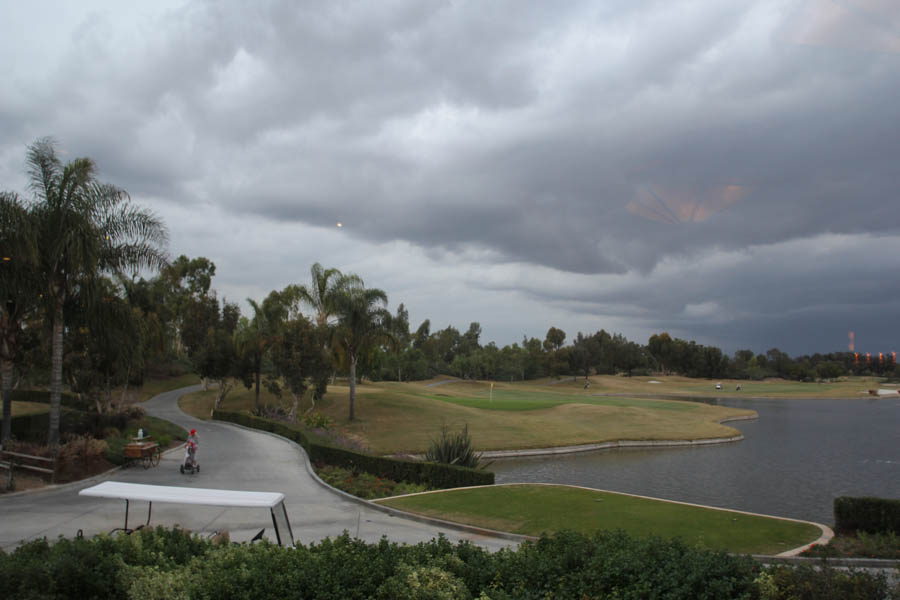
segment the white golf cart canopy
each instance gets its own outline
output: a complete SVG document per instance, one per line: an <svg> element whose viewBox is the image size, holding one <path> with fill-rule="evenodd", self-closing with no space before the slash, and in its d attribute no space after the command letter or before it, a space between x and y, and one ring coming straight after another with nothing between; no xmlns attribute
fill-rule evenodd
<svg viewBox="0 0 900 600"><path fill-rule="evenodd" d="M105 498L122 499L126 501L125 525L122 529L128 533L132 531L128 526L128 511L130 501L145 501L150 503L147 522L139 528L149 524L153 502L232 507L259 508L269 508L278 543L282 545L293 546L293 536L284 505L284 494L277 492L263 492L165 486L107 481L80 491L79 495Z"/></svg>

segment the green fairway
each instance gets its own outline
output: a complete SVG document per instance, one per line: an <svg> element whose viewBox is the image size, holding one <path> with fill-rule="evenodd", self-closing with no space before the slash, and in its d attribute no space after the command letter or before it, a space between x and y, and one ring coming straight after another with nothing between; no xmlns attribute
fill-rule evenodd
<svg viewBox="0 0 900 600"><path fill-rule="evenodd" d="M719 422L730 418L756 415L753 411L711 405L699 402L594 396L582 386L548 385L544 382L495 383L492 400L489 382L456 382L430 387L427 382L404 383L382 382L375 384L368 382L357 387L356 420L352 423L347 420L348 388L342 384L330 385L325 400L316 403L316 410L330 416L346 436L365 442L374 453L423 453L444 424L457 429L467 424L477 450L501 450L565 446L621 440L688 440L732 437L740 432ZM201 418L209 418L215 390L185 396L180 403L183 410ZM253 406L253 391L240 386L231 391L220 407L224 410L250 410ZM262 392L261 404L286 403ZM310 404L304 403L300 410L305 410Z"/></svg>
<svg viewBox="0 0 900 600"><path fill-rule="evenodd" d="M701 380L675 376L632 377L591 375L589 388L583 377L515 382L494 382L480 381L437 380L418 382L362 382L357 386L356 421L347 421L349 389L344 381L329 385L326 397L316 403L315 410L330 416L344 434L367 445L375 453L423 453L444 423L455 429L467 424L477 450L504 450L569 446L621 440L690 440L731 437L740 432L719 422L734 418L753 416L755 412L700 402L641 397L651 394L700 397L845 397L868 398L868 390L884 385L877 378L845 378L833 383L806 383L777 380L755 382L722 380L723 390L714 389L719 380ZM209 418L215 390L185 396L181 405L184 410L202 418ZM238 385L231 391L221 407L226 410L247 410L253 408L253 391ZM275 398L263 390L260 403L287 405L288 400ZM307 398L300 407L301 412L311 407ZM739 382L743 390L734 390Z"/></svg>
<svg viewBox="0 0 900 600"><path fill-rule="evenodd" d="M577 394L544 390L531 391L511 386L492 390L489 383L466 384L468 395L456 395L452 392L461 384L449 384L436 389L446 389L448 393L423 394L423 397L469 407L487 410L523 411L548 408L564 404L578 403L602 406L639 407L663 410L686 411L697 409L697 404L677 403L662 400L617 398L594 396L587 392Z"/></svg>
<svg viewBox="0 0 900 600"><path fill-rule="evenodd" d="M534 536L566 529L589 533L599 530L623 530L635 536L655 535L666 538L679 538L692 545L738 553L775 554L810 543L820 536L821 530L814 525L729 511L719 510L574 487L553 485L509 485L444 491L382 500L377 502L404 511L495 530Z"/></svg>

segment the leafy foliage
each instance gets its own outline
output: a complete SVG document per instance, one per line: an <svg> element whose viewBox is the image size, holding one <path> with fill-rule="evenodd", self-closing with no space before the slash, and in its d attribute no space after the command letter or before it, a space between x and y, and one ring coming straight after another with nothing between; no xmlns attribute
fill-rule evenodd
<svg viewBox="0 0 900 600"><path fill-rule="evenodd" d="M368 473L355 471L339 467L324 465L316 465L316 474L331 486L363 499L374 499L423 492L429 490L428 486L423 484L413 484L405 482L399 482L379 477Z"/></svg>
<svg viewBox="0 0 900 600"><path fill-rule="evenodd" d="M38 257L34 278L43 286L42 303L47 322L52 324L51 392L48 445L55 446L59 443L60 399L62 384L64 326L67 309L75 301L84 306L93 306L102 295L97 292L101 273L162 267L166 261L164 247L167 242L167 231L164 224L152 213L133 204L125 191L112 185L98 181L96 164L89 158L77 158L64 165L58 157L53 139L45 138L32 143L27 153L28 174L34 198L28 208L37 241Z"/></svg>
<svg viewBox="0 0 900 600"><path fill-rule="evenodd" d="M363 360L381 344L390 343L393 339L391 332L391 315L383 306L387 304L387 295L381 290L373 288L366 289L358 276L355 280L345 282L334 299L334 308L339 320L333 333L335 345L346 357L349 369L350 400L349 405L349 420L353 422L355 415L356 371L358 363Z"/></svg>
<svg viewBox="0 0 900 600"><path fill-rule="evenodd" d="M384 539L374 544L351 538L346 532L339 537L289 549L263 542L251 545L222 544L179 530L155 529L141 530L133 534L69 540L61 538L52 544L43 539L25 543L9 554L0 552L0 597L42 600L69 598L212 598L293 599L394 598L399 599L444 598L541 599L545 598L692 599L845 599L896 598L899 590L883 577L858 572L781 566L764 571L753 559L689 547L677 541L633 538L616 531L589 536L567 532L493 553L464 541L454 545L442 537L414 545L400 545Z"/></svg>

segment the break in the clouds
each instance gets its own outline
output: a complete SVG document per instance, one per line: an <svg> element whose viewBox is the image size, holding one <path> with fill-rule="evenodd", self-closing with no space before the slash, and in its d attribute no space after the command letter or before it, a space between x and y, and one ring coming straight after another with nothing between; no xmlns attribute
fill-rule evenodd
<svg viewBox="0 0 900 600"><path fill-rule="evenodd" d="M898 346L900 221L897 198L900 170L900 7L892 0L646 1L545 3L449 1L333 2L53 2L40 0L7 7L0 28L4 90L0 95L0 187L23 192L25 148L38 137L52 134L66 157L91 155L104 176L165 217L172 232L171 254L205 255L217 263L219 293L240 301L306 278L312 261L355 272L409 308L414 324L429 317L434 328L480 321L487 339L503 344L543 335L552 324L570 333L607 328L639 341L660 330L733 349L778 347L792 353L843 350L848 329L856 330L858 350L893 351Z"/></svg>

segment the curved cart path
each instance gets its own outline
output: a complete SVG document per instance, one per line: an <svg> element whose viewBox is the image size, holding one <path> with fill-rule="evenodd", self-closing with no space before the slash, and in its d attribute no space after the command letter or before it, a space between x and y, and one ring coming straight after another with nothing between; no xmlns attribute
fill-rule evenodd
<svg viewBox="0 0 900 600"><path fill-rule="evenodd" d="M89 536L123 526L125 507L122 501L78 496L80 490L105 480L161 485L279 492L283 493L295 540L306 544L347 531L352 535L373 543L384 536L395 542L415 543L432 539L441 533L452 541L466 539L489 549L514 546L512 541L447 528L390 515L345 498L317 482L307 470L304 452L299 446L280 437L224 423L203 421L187 415L177 407L180 395L198 390L200 385L159 394L143 405L149 414L168 420L188 429L197 428L199 440L198 461L202 469L196 475L180 475L178 467L184 455L180 449L164 454L158 467L121 469L85 481L0 497L0 547L7 551L14 549L20 541L44 537L52 539L60 535L73 538L80 529ZM197 532L229 531L232 541L246 541L263 527L271 540L272 528L267 510L157 504L152 507L151 525L178 525ZM147 519L147 502L133 502L130 510L129 527L135 527Z"/></svg>

